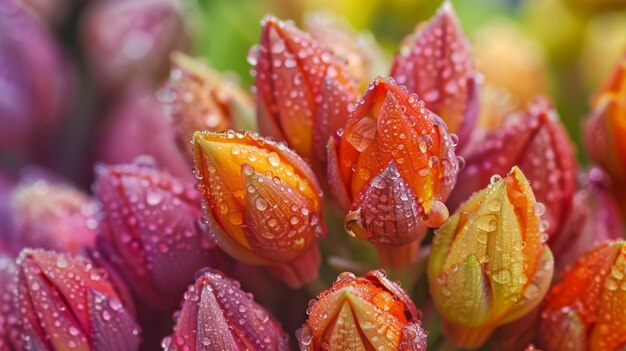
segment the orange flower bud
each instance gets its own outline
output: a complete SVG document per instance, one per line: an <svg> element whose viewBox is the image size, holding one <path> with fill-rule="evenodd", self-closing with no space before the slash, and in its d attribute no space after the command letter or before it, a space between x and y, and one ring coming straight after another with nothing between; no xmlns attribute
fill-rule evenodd
<svg viewBox="0 0 626 351"><path fill-rule="evenodd" d="M599 351L622 350L626 345L626 315L623 311L626 307L626 241L617 241L600 244L583 255L572 269L564 275L561 281L551 289L546 297L541 316L540 333L540 347L546 351L554 351L595 350Z"/></svg>
<svg viewBox="0 0 626 351"><path fill-rule="evenodd" d="M519 168L514 167L506 177L494 176L490 185L474 195L465 203L437 230L432 246L428 269L428 277L433 300L444 321L444 332L457 346L465 348L479 348L497 327L520 318L537 306L549 288L553 270L552 254L545 242L547 235L540 230L540 218L536 212L537 203L528 181Z"/></svg>
<svg viewBox="0 0 626 351"><path fill-rule="evenodd" d="M371 85L352 113L344 130L328 142L328 179L330 187L341 206L352 211L345 218L347 232L356 237L368 240L377 246L382 264L400 267L415 259L415 253L428 227L440 226L449 214L444 204L455 182L458 166L454 151L455 141L447 132L444 122L424 107L424 103L412 94L401 88L391 79L377 78Z"/></svg>
<svg viewBox="0 0 626 351"><path fill-rule="evenodd" d="M305 324L296 333L302 351L333 350L339 351L350 350L384 350L425 351L427 334L418 319L420 315L406 291L401 288L398 283L387 280L384 270L368 272L364 277L355 277L353 273L345 272L340 274L330 289L318 295L319 300L311 303L307 311L309 317Z"/></svg>
<svg viewBox="0 0 626 351"><path fill-rule="evenodd" d="M194 59L176 51L172 56L173 67L167 84L164 89L159 92L159 97L168 107L168 111L176 128L176 139L180 147L189 159L193 161L193 151L189 144L195 130L203 130L221 132L235 127L243 129L254 129L252 121L254 112L253 99L248 93L239 87L233 79L229 79L209 66L205 61Z"/></svg>
<svg viewBox="0 0 626 351"><path fill-rule="evenodd" d="M263 134L287 141L290 147L304 157L316 163L317 154L321 154L324 150L314 148L313 139L319 124L336 125L343 126L347 113L332 114L317 113L329 91L325 90L327 79L331 79L350 96L356 95L356 87L353 80L342 63L326 48L320 44L308 34L301 31L288 22L283 22L273 17L265 17L260 42L255 56L250 57L255 66L254 71L258 101L257 113L259 128ZM347 110L352 102L353 98L345 98L339 110ZM323 146L327 142L328 134L326 134ZM337 121L330 121L325 119L337 119ZM331 90L331 94L336 94Z"/></svg>
<svg viewBox="0 0 626 351"><path fill-rule="evenodd" d="M626 180L626 138L622 137L626 134L626 52L616 66L614 71L597 94L592 103L592 113L584 123L584 142L591 158L605 168L612 177L620 182Z"/></svg>
<svg viewBox="0 0 626 351"><path fill-rule="evenodd" d="M207 214L206 218L212 232L213 240L225 251L236 259L251 264L270 266L271 271L293 288L305 282L316 278L319 261L317 238L325 235L325 227L320 220L322 209L321 190L313 173L303 160L283 144L278 144L249 133L237 133L230 131L225 133L196 132L193 140L199 189L204 195Z"/></svg>
<svg viewBox="0 0 626 351"><path fill-rule="evenodd" d="M474 128L478 113L479 99L474 70L470 55L469 45L461 27L450 3L446 1L431 20L425 24L418 25L414 33L406 37L403 41L400 53L395 57L391 70L391 75L397 80L399 84L406 85L409 91L417 93L425 102L427 107L440 116L446 123L450 132L458 134L461 146L467 142Z"/></svg>

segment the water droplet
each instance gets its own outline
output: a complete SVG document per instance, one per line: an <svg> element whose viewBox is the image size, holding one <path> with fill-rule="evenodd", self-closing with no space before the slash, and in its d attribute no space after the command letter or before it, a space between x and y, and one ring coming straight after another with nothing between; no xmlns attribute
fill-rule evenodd
<svg viewBox="0 0 626 351"><path fill-rule="evenodd" d="M151 206L155 206L159 204L160 204L163 199L163 195L161 192L152 190L148 190L146 194L146 203Z"/></svg>
<svg viewBox="0 0 626 351"><path fill-rule="evenodd" d="M228 216L229 221L234 225L239 225L243 223L243 216L241 212L231 212Z"/></svg>
<svg viewBox="0 0 626 351"><path fill-rule="evenodd" d="M71 325L68 329L69 334L73 336L76 336L80 334L80 332L76 327L72 326Z"/></svg>
<svg viewBox="0 0 626 351"><path fill-rule="evenodd" d="M433 142L432 138L428 135L420 135L418 138L418 146L419 150L423 153L425 153L432 148Z"/></svg>
<svg viewBox="0 0 626 351"><path fill-rule="evenodd" d="M268 208L268 203L265 199L259 198L257 198L255 202L255 206L259 211L263 211Z"/></svg>
<svg viewBox="0 0 626 351"><path fill-rule="evenodd" d="M494 185L502 181L502 176L498 175L499 174L495 174L491 176L490 181L491 184Z"/></svg>
<svg viewBox="0 0 626 351"><path fill-rule="evenodd" d="M56 266L59 268L64 268L68 266L68 263L64 256L59 256L58 258L57 256Z"/></svg>
<svg viewBox="0 0 626 351"><path fill-rule="evenodd" d="M611 278L607 278L604 283L604 287L608 290L610 291L614 291L617 290L618 286L615 280Z"/></svg>
<svg viewBox="0 0 626 351"><path fill-rule="evenodd" d="M280 165L280 159L279 155L275 152L270 152L267 157L268 162L271 166L276 167Z"/></svg>
<svg viewBox="0 0 626 351"><path fill-rule="evenodd" d="M351 237L356 238L363 238L364 233L363 229L360 224L360 210L355 210L348 213L344 219L344 227L346 231Z"/></svg>
<svg viewBox="0 0 626 351"><path fill-rule="evenodd" d="M534 206L534 212L535 216L540 216L544 214L546 209L544 204L540 202L537 202Z"/></svg>
<svg viewBox="0 0 626 351"><path fill-rule="evenodd" d="M507 269L501 269L497 271L496 271L492 274L492 278L494 282L501 284L505 284L511 281L511 276L512 278L511 272Z"/></svg>
<svg viewBox="0 0 626 351"><path fill-rule="evenodd" d="M501 207L501 201L496 199L489 201L488 205L488 209L491 211L495 212L500 211Z"/></svg>
<svg viewBox="0 0 626 351"><path fill-rule="evenodd" d="M498 221L498 217L492 214L486 214L480 216L476 219L475 223L478 228L487 232L492 232L496 230L497 229Z"/></svg>
<svg viewBox="0 0 626 351"><path fill-rule="evenodd" d="M257 64L258 58L259 45L253 45L249 50L246 57L248 63L253 66Z"/></svg>
<svg viewBox="0 0 626 351"><path fill-rule="evenodd" d="M530 282L524 291L523 296L527 299L529 300L534 299L538 297L540 292L539 287L535 284Z"/></svg>

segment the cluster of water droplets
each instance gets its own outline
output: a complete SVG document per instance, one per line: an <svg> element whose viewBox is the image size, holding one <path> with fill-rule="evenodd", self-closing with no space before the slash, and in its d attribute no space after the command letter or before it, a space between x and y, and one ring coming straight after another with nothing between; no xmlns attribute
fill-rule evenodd
<svg viewBox="0 0 626 351"><path fill-rule="evenodd" d="M174 334L163 339L161 345L164 350L191 350L194 345L196 350L213 350L225 341L232 338L237 344L246 345L256 350L287 350L288 338L281 328L263 307L254 302L252 294L242 291L238 281L227 278L217 271L209 270L201 270L196 275L197 280L195 284L190 285L185 293L181 311L176 314L178 318ZM190 320L181 321L181 318L190 318ZM229 337L223 334L230 333Z"/></svg>

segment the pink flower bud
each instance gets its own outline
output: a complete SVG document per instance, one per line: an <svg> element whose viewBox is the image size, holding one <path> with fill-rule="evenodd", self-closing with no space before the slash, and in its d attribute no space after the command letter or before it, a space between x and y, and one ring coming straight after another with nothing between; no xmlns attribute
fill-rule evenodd
<svg viewBox="0 0 626 351"><path fill-rule="evenodd" d="M97 206L86 194L68 184L54 183L41 179L36 181L22 183L13 190L11 202L13 210L14 233L15 239L20 247L27 247L40 248L75 254L81 253L84 249L93 247L96 234L97 221L94 216L97 211Z"/></svg>
<svg viewBox="0 0 626 351"><path fill-rule="evenodd" d="M163 309L174 307L186 287L193 279L194 272L200 268L213 264L211 245L206 239L206 233L200 221L202 213L201 206L201 195L193 188L193 184L184 182L156 169L152 164L136 164L98 167L95 194L102 205L101 234L96 245L101 256L120 273L138 297L154 308Z"/></svg>
<svg viewBox="0 0 626 351"><path fill-rule="evenodd" d="M176 0L116 0L112 1L92 1L82 19L82 43L95 79L106 89L118 89L131 81L142 80L149 83L153 83L164 77L169 67L169 57L171 52L184 48L187 41L183 21Z"/></svg>
<svg viewBox="0 0 626 351"><path fill-rule="evenodd" d="M234 351L244 350L257 351L263 350L274 351L284 351L289 350L288 337L279 324L263 307L255 303L251 295L241 290L239 282L226 277L217 271L207 270L200 275L194 284L190 285L184 296L174 329L174 334L163 339L162 346L165 351L209 351L213 350Z"/></svg>
<svg viewBox="0 0 626 351"><path fill-rule="evenodd" d="M75 350L113 350L128 351L137 350L140 340L139 331L133 318L132 308L129 301L123 299L119 289L111 284L106 271L94 268L92 263L87 259L49 251L26 249L21 252L17 262L18 266L17 297L18 316L23 340L27 349L38 350L59 350L67 348Z"/></svg>
<svg viewBox="0 0 626 351"><path fill-rule="evenodd" d="M18 325L17 309L15 303L15 298L17 274L17 269L12 259L0 253L0 351L20 350L24 348L24 344L20 337L20 329Z"/></svg>

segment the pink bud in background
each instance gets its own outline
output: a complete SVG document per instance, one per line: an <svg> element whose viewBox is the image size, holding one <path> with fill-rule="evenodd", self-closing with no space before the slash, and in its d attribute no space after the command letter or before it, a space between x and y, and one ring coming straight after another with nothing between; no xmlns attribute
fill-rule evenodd
<svg viewBox="0 0 626 351"><path fill-rule="evenodd" d="M618 208L610 193L609 176L597 167L593 167L579 177L581 183L580 188L573 196L572 208L569 214L561 232L550 245L555 257L555 270L557 278L569 266L575 263L577 258L590 248L604 241L624 238L623 226Z"/></svg>
<svg viewBox="0 0 626 351"><path fill-rule="evenodd" d="M400 52L395 58L392 66L390 75L395 78L400 85L405 85L410 92L417 93L420 99L424 100L427 108L441 117L448 127L449 132L458 134L460 147L467 143L474 129L478 115L479 99L476 75L470 55L470 48L466 38L450 3L446 1L428 23L422 25L418 25L414 33L406 37L401 46Z"/></svg>
<svg viewBox="0 0 626 351"><path fill-rule="evenodd" d="M15 243L20 247L27 247L40 248L78 254L87 248L93 247L96 234L97 221L94 217L98 207L85 193L67 184L55 183L40 179L36 181L20 183L12 192L11 201L14 230L13 234Z"/></svg>
<svg viewBox="0 0 626 351"><path fill-rule="evenodd" d="M24 348L23 342L20 337L20 333L18 324L17 309L15 303L15 297L17 273L17 269L12 259L0 253L0 351L20 350Z"/></svg>
<svg viewBox="0 0 626 351"><path fill-rule="evenodd" d="M255 303L251 295L241 290L239 282L226 277L218 271L208 270L201 273L195 283L189 286L184 296L174 329L174 334L163 339L162 346L165 351L208 351L212 350L233 351L247 350L254 351L266 350L273 351L284 351L289 350L288 336L282 329L279 323L261 306Z"/></svg>
<svg viewBox="0 0 626 351"><path fill-rule="evenodd" d="M68 67L54 39L14 0L0 0L0 97L0 148L24 148L31 145L58 124L70 105L73 92L72 81Z"/></svg>
<svg viewBox="0 0 626 351"><path fill-rule="evenodd" d="M493 174L505 174L511 168L516 165L522 170L530 182L538 204L536 210L545 220L543 225L551 238L558 233L570 208L575 185L577 163L575 158L574 147L558 117L557 113L549 100L542 98L537 98L529 104L524 112L510 116L506 124L499 130L490 133L465 152L465 166L459 173L457 181L458 186L453 190L448 203L451 209L455 209L474 192L488 185Z"/></svg>
<svg viewBox="0 0 626 351"><path fill-rule="evenodd" d="M82 21L81 39L93 75L100 85L108 90L118 89L132 81L144 81L148 83L154 83L165 76L168 70L170 53L184 48L187 42L183 20L176 0L113 0L109 1L91 1L83 16Z"/></svg>
<svg viewBox="0 0 626 351"><path fill-rule="evenodd" d="M18 267L17 298L18 315L23 340L29 350L109 350L129 351L137 350L140 340L139 331L133 318L132 308L117 288L111 284L106 271L94 268L92 263L87 259L49 251L26 249L21 252L17 262Z"/></svg>
<svg viewBox="0 0 626 351"><path fill-rule="evenodd" d="M139 156L148 155L154 158L161 168L180 178L192 180L191 166L187 165L183 156L175 144L175 128L165 114L164 107L157 99L154 91L145 87L138 87L130 89L108 116L101 129L102 130L99 140L99 149L97 159L106 163L113 164L129 163Z"/></svg>
<svg viewBox="0 0 626 351"><path fill-rule="evenodd" d="M208 241L200 219L202 215L200 193L193 188L193 183L187 183L158 170L151 164L135 164L97 167L97 182L94 188L96 197L102 204L101 234L98 238L97 248L103 259L122 275L139 299L157 309L166 309L175 307L188 284L193 281L193 273L200 268L214 264L212 245Z"/></svg>

